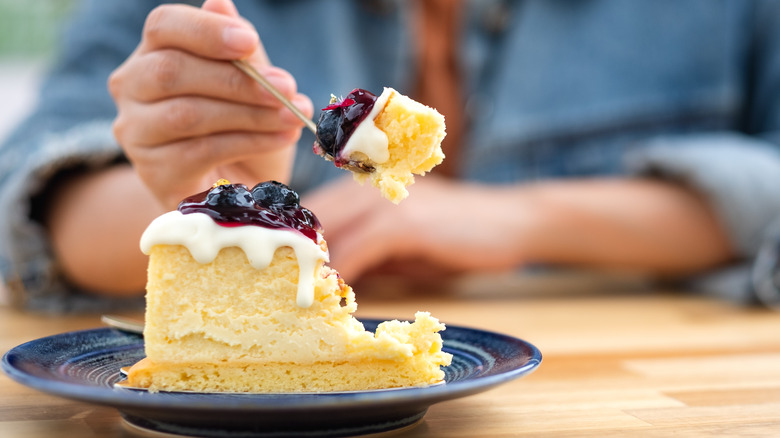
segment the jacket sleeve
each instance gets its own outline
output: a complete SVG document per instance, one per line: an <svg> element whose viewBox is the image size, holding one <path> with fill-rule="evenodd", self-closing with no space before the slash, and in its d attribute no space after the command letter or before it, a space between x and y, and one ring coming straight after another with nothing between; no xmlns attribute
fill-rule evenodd
<svg viewBox="0 0 780 438"><path fill-rule="evenodd" d="M746 94L744 109L743 125L731 132L676 136L651 140L647 146L629 156L628 165L631 171L640 175L671 179L688 185L698 190L708 198L725 228L738 255L744 262L742 266L732 267L701 277L695 284L744 302L758 301L767 304L780 304L780 288L772 285L767 257L777 257L780 222L780 101L777 97L780 93L780 2L758 0L754 4L749 54L745 62Z"/></svg>

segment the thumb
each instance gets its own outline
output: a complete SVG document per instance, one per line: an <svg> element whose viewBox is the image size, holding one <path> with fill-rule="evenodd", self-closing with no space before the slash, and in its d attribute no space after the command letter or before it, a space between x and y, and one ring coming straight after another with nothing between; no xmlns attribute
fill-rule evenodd
<svg viewBox="0 0 780 438"><path fill-rule="evenodd" d="M239 17L239 13L232 0L207 0L202 4L202 9L208 11L213 12L224 15L234 17Z"/></svg>
<svg viewBox="0 0 780 438"><path fill-rule="evenodd" d="M243 19L240 15L235 5L232 0L206 0L202 5L201 9L207 11L227 16L239 18L246 22L251 27L253 27L251 23ZM257 48L250 56L246 58L251 63L257 67L271 65L270 61L264 48L261 41Z"/></svg>

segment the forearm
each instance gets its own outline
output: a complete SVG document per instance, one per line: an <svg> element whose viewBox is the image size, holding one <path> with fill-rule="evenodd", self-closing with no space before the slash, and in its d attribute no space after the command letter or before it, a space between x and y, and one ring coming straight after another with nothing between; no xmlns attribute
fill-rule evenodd
<svg viewBox="0 0 780 438"><path fill-rule="evenodd" d="M680 185L652 179L600 179L543 183L518 189L517 196L523 197L536 212L533 230L519 230L519 241L526 242L523 257L530 262L583 266L589 268L627 270L656 275L683 275L718 266L734 258L734 252L721 224L706 201L694 191Z"/></svg>
<svg viewBox="0 0 780 438"><path fill-rule="evenodd" d="M129 165L120 165L70 178L54 193L46 219L54 252L68 281L81 288L100 294L123 296L142 294L144 288L147 258L139 249L140 235L151 220L163 211Z"/></svg>

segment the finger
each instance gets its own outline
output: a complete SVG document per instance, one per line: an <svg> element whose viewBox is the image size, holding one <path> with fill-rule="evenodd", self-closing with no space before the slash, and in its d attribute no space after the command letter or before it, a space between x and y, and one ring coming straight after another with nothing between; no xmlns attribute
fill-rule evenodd
<svg viewBox="0 0 780 438"><path fill-rule="evenodd" d="M254 26L249 22L241 17L234 3L230 0L206 0L202 6L201 9L231 17L239 18L245 22L249 27L254 28ZM251 55L243 58L250 61L253 65L257 66L270 65L269 59L261 43L256 50Z"/></svg>
<svg viewBox="0 0 780 438"><path fill-rule="evenodd" d="M294 143L299 139L296 137L285 140L279 140L278 144L288 144L290 147L278 147L272 150L268 147L264 147L262 155L257 154L242 161L237 163L228 163L228 166L217 167L215 171L217 175L228 175L227 180L239 182L243 182L252 187L256 182L271 180L286 182L290 180L295 152Z"/></svg>
<svg viewBox="0 0 780 438"><path fill-rule="evenodd" d="M291 100L291 102L306 118L311 119L315 110L313 104L309 97L301 94L297 94ZM303 122L294 114L284 106L280 115L281 120L286 124L290 123L303 128Z"/></svg>
<svg viewBox="0 0 780 438"><path fill-rule="evenodd" d="M186 5L166 4L153 9L146 19L140 49L141 53L167 48L180 49L196 55L214 59L232 60L251 56L260 46L259 37L256 32L245 20L203 10Z"/></svg>
<svg viewBox="0 0 780 438"><path fill-rule="evenodd" d="M238 11L234 3L230 0L206 0L201 7L201 9L217 13L228 16L234 17L238 17L239 15Z"/></svg>
<svg viewBox="0 0 780 438"><path fill-rule="evenodd" d="M242 131L258 133L269 133L300 130L302 122L293 117L286 117L288 110L281 108L272 108L240 104L194 96L185 96L148 104L127 103L115 123L115 132L120 143L144 146L153 146L206 135L236 131ZM133 129L133 127L143 127L143 129Z"/></svg>
<svg viewBox="0 0 780 438"><path fill-rule="evenodd" d="M300 136L300 132L287 132L264 134L241 132L231 132L185 140L154 148L130 148L126 150L128 157L135 167L146 181L159 181L163 179L167 182L182 180L192 180L193 175L203 175L218 167L265 157L268 153L292 147ZM165 184L148 184L153 187L165 186Z"/></svg>
<svg viewBox="0 0 780 438"><path fill-rule="evenodd" d="M236 102L259 104L278 107L282 105L272 94L230 63L209 60L181 51L164 49L140 55L135 62L128 63L110 80L110 87L119 90L126 95L143 102L152 102L174 96L191 95L198 95ZM267 66L260 68L260 72L288 99L293 99L297 91L297 86L293 77L286 71L276 67Z"/></svg>

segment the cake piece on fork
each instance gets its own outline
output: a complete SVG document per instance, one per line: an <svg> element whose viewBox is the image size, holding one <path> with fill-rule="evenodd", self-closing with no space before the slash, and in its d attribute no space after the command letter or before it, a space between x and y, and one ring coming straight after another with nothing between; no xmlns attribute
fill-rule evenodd
<svg viewBox="0 0 780 438"><path fill-rule="evenodd" d="M323 109L318 122L314 152L334 162L336 166L351 170L358 181L363 182L367 180L380 189L383 196L397 204L408 196L407 186L414 182L414 175L424 175L445 159L440 145L446 134L444 117L434 109L415 101L391 88L386 88L378 97L363 89L356 89L341 100L332 97L330 105Z"/></svg>

